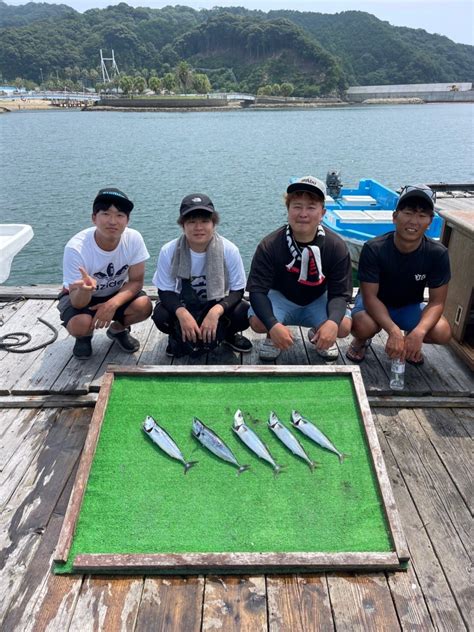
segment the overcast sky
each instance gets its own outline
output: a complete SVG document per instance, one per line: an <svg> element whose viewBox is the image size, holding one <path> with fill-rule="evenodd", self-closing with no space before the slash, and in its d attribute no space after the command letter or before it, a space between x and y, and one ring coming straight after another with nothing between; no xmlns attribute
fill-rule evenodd
<svg viewBox="0 0 474 632"><path fill-rule="evenodd" d="M359 10L368 12L395 26L404 26L423 29L430 33L437 33L448 37L457 43L474 44L474 0L406 0L402 1L386 0L359 1L349 0L335 0L331 2L324 0L257 0L253 1L243 0L183 0L179 2L156 0L125 0L131 7L144 6L156 8L178 4L192 7L196 9L218 6L243 6L250 9L259 9L266 11L273 9L288 9L326 13L335 13L347 10ZM72 7L79 11L84 11L91 8L101 8L119 3L119 0L55 0L55 3L61 3ZM7 0L7 4L16 5L24 4L26 0Z"/></svg>

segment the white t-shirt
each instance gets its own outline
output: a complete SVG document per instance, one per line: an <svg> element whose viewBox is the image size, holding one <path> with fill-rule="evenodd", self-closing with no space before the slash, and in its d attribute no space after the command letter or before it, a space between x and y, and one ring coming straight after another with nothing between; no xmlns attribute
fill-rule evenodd
<svg viewBox="0 0 474 632"><path fill-rule="evenodd" d="M159 290L166 291L181 292L181 279L172 276L171 272L172 268L172 260L179 237L163 245L160 251L158 259L157 266L153 279L153 283ZM224 237L220 236L223 242L225 264L229 275L229 291L244 289L246 284L246 277L243 262L238 247ZM207 300L206 265L206 253L197 253L190 249L191 259L191 286L202 300Z"/></svg>
<svg viewBox="0 0 474 632"><path fill-rule="evenodd" d="M63 286L68 289L70 284L82 278L78 267L83 267L89 275L95 278L97 282L97 288L92 295L98 297L114 295L128 279L128 271L129 267L147 260L150 256L145 245L143 238L139 232L128 227L124 230L117 248L112 251L106 251L100 248L95 241L94 235L96 228L92 226L78 233L69 240L65 247L63 262Z"/></svg>

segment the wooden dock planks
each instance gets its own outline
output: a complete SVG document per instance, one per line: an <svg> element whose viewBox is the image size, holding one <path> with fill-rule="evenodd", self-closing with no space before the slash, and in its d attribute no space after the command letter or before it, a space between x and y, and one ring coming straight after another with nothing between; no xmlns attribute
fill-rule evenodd
<svg viewBox="0 0 474 632"><path fill-rule="evenodd" d="M472 620L471 591L468 572L473 505L472 442L474 427L473 377L449 349L425 346L425 367L407 369L408 390L392 398L388 383L388 364L383 356L384 336L377 336L360 369L373 411L379 440L412 560L407 572L286 574L282 575L155 577L54 576L50 569L64 515L102 375L111 359L116 364L207 366L225 364L262 365L257 353L263 337L248 333L257 344L249 355L222 348L197 361L169 359L165 354L167 339L149 321L133 329L143 343L138 354L122 355L101 331L94 343L97 356L85 364L71 358L73 340L61 329L58 342L37 354L12 355L0 350L0 397L9 408L0 409L0 543L0 628L7 630L212 630L293 631L350 629L379 630L467 630ZM41 314L55 323L57 289L31 288L24 288L29 300L0 309L4 321L0 334L25 329L39 336L36 319ZM275 362L264 364L325 365L306 339L306 328L293 328L298 341L293 351ZM337 364L349 364L344 355L348 340L337 341L341 353Z"/></svg>

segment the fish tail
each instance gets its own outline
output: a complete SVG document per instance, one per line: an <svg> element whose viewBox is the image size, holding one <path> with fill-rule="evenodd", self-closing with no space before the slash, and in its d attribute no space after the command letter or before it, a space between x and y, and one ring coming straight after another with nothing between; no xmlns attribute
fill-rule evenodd
<svg viewBox="0 0 474 632"><path fill-rule="evenodd" d="M194 465L198 463L198 461L189 461L184 464L184 474L186 474L190 468L194 466Z"/></svg>
<svg viewBox="0 0 474 632"><path fill-rule="evenodd" d="M238 471L238 475L239 475L243 472L249 469L250 469L250 465L241 465L243 466L239 466Z"/></svg>
<svg viewBox="0 0 474 632"><path fill-rule="evenodd" d="M350 457L350 454L345 453L342 453L338 454L340 464L342 464L347 457Z"/></svg>

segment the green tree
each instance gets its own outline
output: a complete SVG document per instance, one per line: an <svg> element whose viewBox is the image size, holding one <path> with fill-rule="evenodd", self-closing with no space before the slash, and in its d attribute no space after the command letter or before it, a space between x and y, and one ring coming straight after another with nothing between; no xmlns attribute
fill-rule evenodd
<svg viewBox="0 0 474 632"><path fill-rule="evenodd" d="M178 66L175 72L176 78L176 82L178 86L182 92L187 92L192 83L192 73L189 65L186 61L181 61Z"/></svg>
<svg viewBox="0 0 474 632"><path fill-rule="evenodd" d="M288 97L294 92L294 87L292 83L288 82L283 82L280 87L280 91L283 96Z"/></svg>
<svg viewBox="0 0 474 632"><path fill-rule="evenodd" d="M261 86L258 88L257 93L258 96L270 96L272 93L272 86L268 84L267 85Z"/></svg>
<svg viewBox="0 0 474 632"><path fill-rule="evenodd" d="M143 76L138 75L133 78L133 89L141 95L144 91L146 87L146 81Z"/></svg>
<svg viewBox="0 0 474 632"><path fill-rule="evenodd" d="M148 82L148 87L157 94L160 90L161 86L161 82L160 78L156 76L151 76Z"/></svg>
<svg viewBox="0 0 474 632"><path fill-rule="evenodd" d="M211 84L209 79L206 74L197 73L192 75L192 87L195 92L199 94L205 94L211 91Z"/></svg>
<svg viewBox="0 0 474 632"><path fill-rule="evenodd" d="M175 74L171 73L166 73L163 78L162 81L163 88L170 92L174 90L176 86Z"/></svg>
<svg viewBox="0 0 474 632"><path fill-rule="evenodd" d="M271 87L271 94L276 96L280 95L281 91L281 89L280 84L276 83L274 83Z"/></svg>
<svg viewBox="0 0 474 632"><path fill-rule="evenodd" d="M119 85L124 94L129 95L133 87L133 78L127 75L124 75L120 77Z"/></svg>

